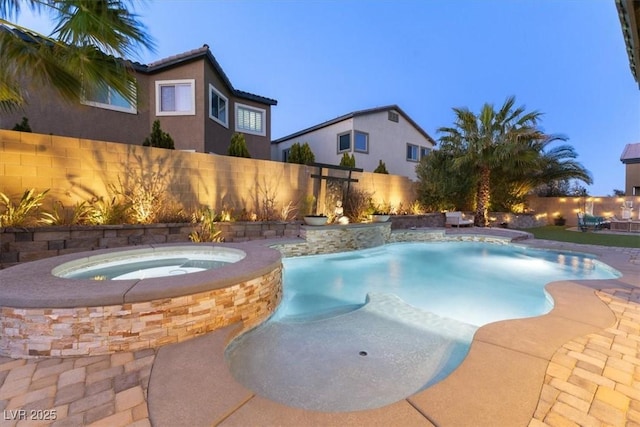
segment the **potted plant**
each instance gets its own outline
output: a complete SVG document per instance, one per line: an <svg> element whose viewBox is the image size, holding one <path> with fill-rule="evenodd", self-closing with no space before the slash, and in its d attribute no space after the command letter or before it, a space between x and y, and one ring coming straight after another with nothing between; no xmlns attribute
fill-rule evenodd
<svg viewBox="0 0 640 427"><path fill-rule="evenodd" d="M306 215L302 218L304 218L304 222L308 225L317 226L325 225L327 223L328 219L327 215L321 214L317 214L319 215Z"/></svg>
<svg viewBox="0 0 640 427"><path fill-rule="evenodd" d="M564 226L566 223L566 219L561 215L560 215L554 218L554 225L559 226Z"/></svg>
<svg viewBox="0 0 640 427"><path fill-rule="evenodd" d="M391 215L387 212L382 210L378 210L374 211L371 217L372 218L372 222L385 222L389 220L390 216Z"/></svg>

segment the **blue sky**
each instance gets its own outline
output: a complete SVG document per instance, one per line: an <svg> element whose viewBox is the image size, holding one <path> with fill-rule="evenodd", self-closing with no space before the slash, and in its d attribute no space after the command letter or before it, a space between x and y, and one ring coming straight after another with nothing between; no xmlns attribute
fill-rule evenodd
<svg viewBox="0 0 640 427"><path fill-rule="evenodd" d="M138 3L135 9L158 46L155 53L144 52L137 60L147 63L208 44L235 88L279 100L272 110L272 135L275 139L355 110L397 104L437 141L437 128L453 123L452 107L467 107L477 112L486 101L499 107L509 95L516 95L517 103L544 113L542 126L546 132L565 134L580 156L578 160L594 174L594 184L588 187L590 194L604 196L624 187L624 165L618 160L626 143L640 142L640 91L631 74L614 0L467 0L433 1L309 0L305 1L243 0L231 1L160 0ZM24 12L19 22L47 32L47 18L34 19Z"/></svg>

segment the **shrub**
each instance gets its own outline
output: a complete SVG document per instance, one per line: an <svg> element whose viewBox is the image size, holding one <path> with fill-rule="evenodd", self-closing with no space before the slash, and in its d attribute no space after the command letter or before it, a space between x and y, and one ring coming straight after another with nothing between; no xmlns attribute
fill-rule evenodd
<svg viewBox="0 0 640 427"><path fill-rule="evenodd" d="M88 223L92 209L91 205L84 201L76 203L72 208L68 209L59 201L54 202L52 210L43 212L40 222L49 225L79 225Z"/></svg>
<svg viewBox="0 0 640 427"><path fill-rule="evenodd" d="M160 123L159 119L153 122L151 134L143 141L143 146L148 146L162 148L171 149L175 148L173 139L169 134L161 130Z"/></svg>
<svg viewBox="0 0 640 427"><path fill-rule="evenodd" d="M194 231L189 235L189 239L193 242L199 243L204 242L222 242L221 231L217 229L217 216L214 210L208 207L203 207L194 216L194 223L199 223L199 230Z"/></svg>
<svg viewBox="0 0 640 427"><path fill-rule="evenodd" d="M389 174L389 172L387 171L385 163L381 160L379 160L379 165L374 169L373 173Z"/></svg>
<svg viewBox="0 0 640 427"><path fill-rule="evenodd" d="M355 156L348 153L343 153L343 155L340 162L340 166L344 166L348 167L355 168L356 165Z"/></svg>
<svg viewBox="0 0 640 427"><path fill-rule="evenodd" d="M287 161L289 163L303 164L307 165L315 162L315 156L307 142L301 145L300 143L296 142L290 148L290 152Z"/></svg>
<svg viewBox="0 0 640 427"><path fill-rule="evenodd" d="M34 188L25 191L17 205L12 202L4 193L0 193L0 201L4 207L4 212L0 216L0 227L11 227L27 225L38 222L38 218L34 218L38 209L42 204L48 189L40 193L36 194Z"/></svg>
<svg viewBox="0 0 640 427"><path fill-rule="evenodd" d="M370 209L371 194L362 190L351 188L346 197L343 203L344 211L344 215L350 219L350 222L362 222L368 219L368 215L371 213L369 207Z"/></svg>
<svg viewBox="0 0 640 427"><path fill-rule="evenodd" d="M228 155L231 156L238 157L251 158L248 149L246 145L246 141L244 135L240 133L236 133L232 136L230 145L228 149Z"/></svg>
<svg viewBox="0 0 640 427"><path fill-rule="evenodd" d="M22 117L22 121L20 123L16 123L14 127L12 129L13 131L28 132L32 132L32 130L28 122L28 118L26 117Z"/></svg>
<svg viewBox="0 0 640 427"><path fill-rule="evenodd" d="M96 198L91 200L88 215L88 223L95 225L115 225L128 223L128 215L129 205L121 201L115 196L110 199L105 200L103 197Z"/></svg>

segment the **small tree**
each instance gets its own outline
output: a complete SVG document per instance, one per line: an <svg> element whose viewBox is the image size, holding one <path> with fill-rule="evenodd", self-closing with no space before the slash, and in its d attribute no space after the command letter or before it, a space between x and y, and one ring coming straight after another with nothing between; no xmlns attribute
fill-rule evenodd
<svg viewBox="0 0 640 427"><path fill-rule="evenodd" d="M388 169L387 171L385 163L381 160L379 160L379 165L374 169L373 173L389 174Z"/></svg>
<svg viewBox="0 0 640 427"><path fill-rule="evenodd" d="M315 156L307 142L301 145L300 143L296 142L290 148L289 156L287 160L288 163L305 164L307 165L315 162Z"/></svg>
<svg viewBox="0 0 640 427"><path fill-rule="evenodd" d="M28 118L26 117L22 117L22 121L20 123L16 123L16 124L12 129L13 131L28 132L32 132L32 130L28 122Z"/></svg>
<svg viewBox="0 0 640 427"><path fill-rule="evenodd" d="M236 133L232 136L230 145L228 149L228 155L231 156L238 157L251 158L251 157L247 148L245 138L243 134L239 133Z"/></svg>
<svg viewBox="0 0 640 427"><path fill-rule="evenodd" d="M340 162L340 166L344 166L348 167L355 168L356 163L355 160L355 156L345 152L342 157Z"/></svg>
<svg viewBox="0 0 640 427"><path fill-rule="evenodd" d="M143 146L148 146L162 148L171 149L175 149L173 140L171 136L167 133L161 130L160 123L159 119L153 122L151 134L143 141Z"/></svg>

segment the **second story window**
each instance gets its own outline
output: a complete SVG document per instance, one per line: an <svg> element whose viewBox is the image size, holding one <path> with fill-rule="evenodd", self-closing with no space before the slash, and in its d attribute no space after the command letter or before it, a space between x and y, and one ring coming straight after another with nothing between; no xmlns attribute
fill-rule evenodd
<svg viewBox="0 0 640 427"><path fill-rule="evenodd" d="M368 153L369 149L368 144L368 139L369 135L366 133L358 131L354 131L354 147L355 151L364 153Z"/></svg>
<svg viewBox="0 0 640 427"><path fill-rule="evenodd" d="M228 128L227 106L228 104L228 98L226 97L213 86L209 84L210 94L210 108L209 117L215 121Z"/></svg>
<svg viewBox="0 0 640 427"><path fill-rule="evenodd" d="M265 120L266 111L265 110L241 104L236 104L236 131L246 133L254 134L263 136L266 135Z"/></svg>
<svg viewBox="0 0 640 427"><path fill-rule="evenodd" d="M350 151L351 149L351 134L350 132L338 135L337 148L338 153L343 152Z"/></svg>
<svg viewBox="0 0 640 427"><path fill-rule="evenodd" d="M156 115L160 116L179 115L195 115L195 80L190 79L186 80L178 80L156 81Z"/></svg>
<svg viewBox="0 0 640 427"><path fill-rule="evenodd" d="M109 86L105 86L96 90L96 92L91 94L85 92L85 98L83 102L86 105L123 112L134 114L137 114L137 108L135 104L130 102L113 88Z"/></svg>

